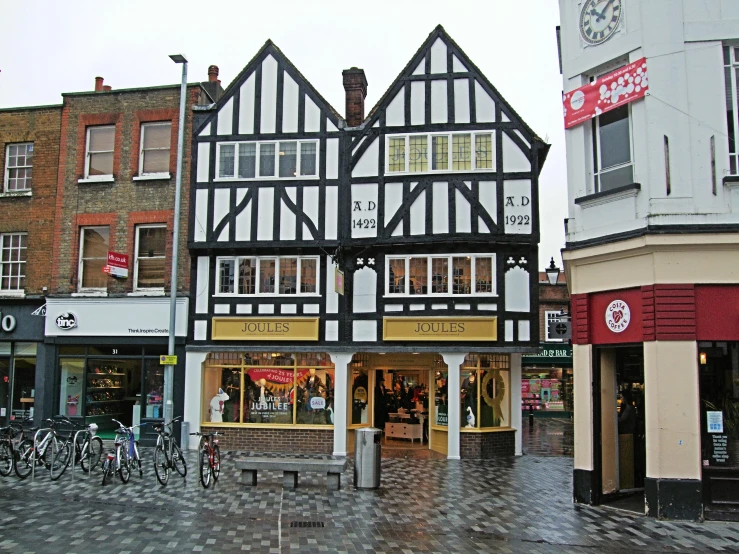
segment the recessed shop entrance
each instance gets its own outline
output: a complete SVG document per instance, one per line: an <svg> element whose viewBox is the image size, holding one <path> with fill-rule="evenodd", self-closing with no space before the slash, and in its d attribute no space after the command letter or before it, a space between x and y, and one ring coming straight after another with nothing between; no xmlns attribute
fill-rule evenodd
<svg viewBox="0 0 739 554"><path fill-rule="evenodd" d="M433 457L436 452L441 458L447 453L446 366L441 357L433 354L410 354L356 354L352 360L350 377L348 445L351 452L354 448L354 431L358 428L372 426L383 430L383 457Z"/></svg>
<svg viewBox="0 0 739 554"><path fill-rule="evenodd" d="M600 499L595 503L608 504L644 514L644 484L646 468L646 443L644 418L645 410L644 367L643 346L639 346L600 348L596 349L594 381L595 410L594 414L595 458L600 483L599 492Z"/></svg>

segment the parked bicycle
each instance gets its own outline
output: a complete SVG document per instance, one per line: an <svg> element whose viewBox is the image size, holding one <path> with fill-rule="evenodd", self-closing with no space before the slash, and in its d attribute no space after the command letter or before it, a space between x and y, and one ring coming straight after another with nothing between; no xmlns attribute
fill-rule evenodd
<svg viewBox="0 0 739 554"><path fill-rule="evenodd" d="M103 475L102 484L103 486L117 473L123 483L127 483L130 479L131 469L138 467L140 476L144 476L138 450L138 441L135 440L134 430L138 425L127 427L117 420L111 419L120 427L114 431L116 435L113 452L107 454L103 464Z"/></svg>
<svg viewBox="0 0 739 554"><path fill-rule="evenodd" d="M21 422L15 421L11 421L8 426L0 428L0 475L7 477L12 473L15 465L16 451L16 444L19 444L23 437L24 430L22 426L22 422L30 421L30 418Z"/></svg>
<svg viewBox="0 0 739 554"><path fill-rule="evenodd" d="M176 470L182 477L186 477L187 471L186 462L182 452L178 445L176 440L172 435L172 425L182 417L176 417L168 423L154 426L155 431L158 433L157 441L154 453L154 465L155 473L160 484L164 486L168 483L170 473L172 469Z"/></svg>
<svg viewBox="0 0 739 554"><path fill-rule="evenodd" d="M221 432L212 432L206 433L197 432L189 434L201 437L198 453L199 458L200 482L204 488L209 488L212 476L214 482L217 481L220 473L220 463L221 465L220 450L216 437L225 435Z"/></svg>
<svg viewBox="0 0 739 554"><path fill-rule="evenodd" d="M24 479L28 477L33 470L34 466L41 466L48 470L51 467L54 456L58 449L57 433L55 429L56 421L52 419L43 420L50 426L36 446L34 443L35 439L35 434L29 437L25 437L20 442L17 449L15 459L15 471L19 478ZM27 430L31 433L37 432L36 428Z"/></svg>
<svg viewBox="0 0 739 554"><path fill-rule="evenodd" d="M66 418L60 420L71 427L67 437L58 441L57 450L50 468L50 476L52 480L57 480L63 475L72 460L72 453L74 449L74 464L79 463L83 471L90 471L96 467L100 461L103 448L103 440L96 436L98 426L93 423L87 426L78 424ZM81 440L77 432L83 430Z"/></svg>

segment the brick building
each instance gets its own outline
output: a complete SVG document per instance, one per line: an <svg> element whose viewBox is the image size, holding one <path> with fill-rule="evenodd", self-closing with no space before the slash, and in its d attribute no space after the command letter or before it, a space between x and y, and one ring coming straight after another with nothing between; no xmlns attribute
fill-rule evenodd
<svg viewBox="0 0 739 554"><path fill-rule="evenodd" d="M57 225L50 248L53 260L46 308L45 334L53 349L45 370L46 378L35 399L45 414L60 414L107 426L113 417L125 423L163 417L164 366L159 365L158 355L166 354L169 329L169 303L180 93L180 85L114 90L97 77L93 91L63 94L55 209ZM187 238L188 188L185 184L181 196L178 291L176 332L178 353L184 356L189 280ZM191 135L192 105L212 103L220 89L216 66L211 67L208 83L187 85L185 136ZM174 403L181 410L184 376L175 368ZM189 157L184 156L182 182L189 183Z"/></svg>
<svg viewBox="0 0 739 554"><path fill-rule="evenodd" d="M44 378L36 372L36 365L44 365L45 355L43 318L32 315L43 306L43 297L51 281L51 265L49 260L54 234L55 203L62 105L12 108L0 110L0 164L3 169L2 187L0 191L0 424L10 419L31 415L33 411L36 382Z"/></svg>

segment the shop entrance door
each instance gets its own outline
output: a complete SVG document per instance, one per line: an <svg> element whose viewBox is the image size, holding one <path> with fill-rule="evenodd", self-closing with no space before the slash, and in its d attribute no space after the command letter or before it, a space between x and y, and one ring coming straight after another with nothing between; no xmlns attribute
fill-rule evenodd
<svg viewBox="0 0 739 554"><path fill-rule="evenodd" d="M644 418L644 377L643 346L603 348L597 350L598 370L594 374L595 399L601 405L595 411L594 425L596 449L596 467L600 467L600 503L611 504L643 514L644 510L644 483L646 467L646 450Z"/></svg>

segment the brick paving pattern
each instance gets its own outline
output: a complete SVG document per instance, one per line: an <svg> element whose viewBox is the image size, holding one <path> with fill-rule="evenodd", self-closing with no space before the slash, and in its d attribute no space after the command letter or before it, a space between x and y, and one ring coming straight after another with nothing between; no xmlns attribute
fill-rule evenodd
<svg viewBox="0 0 739 554"><path fill-rule="evenodd" d="M49 553L74 552L302 552L382 552L399 553L422 552L582 553L619 552L736 552L739 548L739 523L664 522L607 509L574 506L571 501L571 458L528 456L487 461L469 461L383 459L382 488L376 491L353 489L351 465L342 478L342 491L327 491L324 475L302 474L298 490L283 490L281 473L265 472L254 489L241 485L232 461L243 454L225 453L220 481L208 491L199 487L194 454L188 452L189 472L186 481L173 473L167 487L159 486L152 471L150 449L143 449L147 461L143 480L135 473L126 486L116 478L112 485L101 487L99 471L89 480L78 473L74 482L68 472L55 484L43 471L34 483L11 477L0 479L0 551Z"/></svg>

